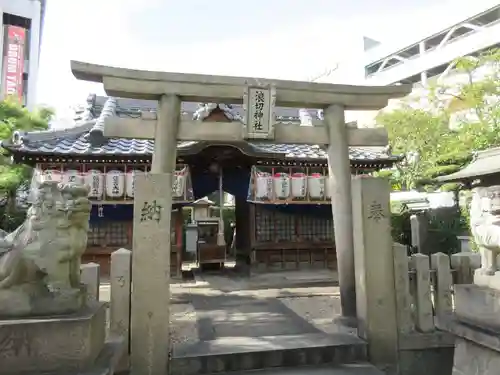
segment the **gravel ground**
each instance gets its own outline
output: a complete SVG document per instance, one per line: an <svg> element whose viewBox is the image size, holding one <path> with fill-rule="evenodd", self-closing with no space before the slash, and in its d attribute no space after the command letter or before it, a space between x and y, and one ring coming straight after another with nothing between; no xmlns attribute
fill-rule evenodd
<svg viewBox="0 0 500 375"><path fill-rule="evenodd" d="M171 304L170 327L171 337L172 343L193 343L198 341L198 334L196 312L191 304ZM109 307L106 312L106 327L109 333L110 326Z"/></svg>
<svg viewBox="0 0 500 375"><path fill-rule="evenodd" d="M188 303L184 304L175 304L171 305L170 324L171 339L173 344L184 343L189 343L198 341L198 332L196 312L191 304Z"/></svg>

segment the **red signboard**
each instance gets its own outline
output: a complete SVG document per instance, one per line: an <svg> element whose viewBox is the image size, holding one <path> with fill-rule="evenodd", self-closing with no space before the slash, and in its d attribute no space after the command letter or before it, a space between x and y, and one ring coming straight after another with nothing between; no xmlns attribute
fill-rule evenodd
<svg viewBox="0 0 500 375"><path fill-rule="evenodd" d="M24 60L24 56L26 36L26 29L16 26L6 25L4 28L5 39L3 49L3 64L2 91L4 96L11 95L16 96L22 103L23 95L23 82Z"/></svg>

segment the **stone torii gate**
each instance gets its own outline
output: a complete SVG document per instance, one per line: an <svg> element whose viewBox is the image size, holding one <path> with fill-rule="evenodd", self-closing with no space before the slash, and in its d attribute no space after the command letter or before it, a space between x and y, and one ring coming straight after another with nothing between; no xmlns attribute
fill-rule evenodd
<svg viewBox="0 0 500 375"><path fill-rule="evenodd" d="M104 125L104 136L134 139L155 139L150 182L155 182L156 174L163 175L164 186L171 186L173 172L176 162L177 141L198 141L231 142L254 140L288 144L315 144L327 147L330 179L332 186L332 205L341 297L342 319L352 326L356 320L356 308L350 163L348 146L387 146L388 138L385 129L377 128L362 129L345 127L344 110L377 110L385 107L390 99L405 96L412 90L409 85L370 87L252 78L159 72L124 69L71 61L72 73L79 79L102 83L107 94L115 97L158 100L159 104L156 119L143 113L142 118L110 118ZM169 314L169 265L170 252L162 250L170 247L170 215L163 215L162 228L148 236L158 237L146 247L136 241L137 230L143 224L134 218L133 283L131 319L131 363L133 372L163 375L165 371L165 354L169 344L168 330ZM181 113L181 101L238 104L243 103L245 111L245 122L203 122L182 118ZM274 106L324 109L324 120L307 127L275 122ZM149 194L161 191L165 213L171 211L172 197L170 188L158 189L150 188ZM140 194L140 186L146 186L146 182L138 180L136 187L136 204ZM153 248L152 243L161 244L162 249ZM141 210L136 207L134 216Z"/></svg>

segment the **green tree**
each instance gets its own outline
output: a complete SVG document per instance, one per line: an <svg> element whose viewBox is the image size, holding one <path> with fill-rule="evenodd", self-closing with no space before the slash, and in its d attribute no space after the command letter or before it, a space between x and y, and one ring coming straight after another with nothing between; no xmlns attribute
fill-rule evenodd
<svg viewBox="0 0 500 375"><path fill-rule="evenodd" d="M458 119L456 126L458 136L453 139L455 148L465 150L482 150L500 145L500 49L491 49L475 57L469 56L458 59L455 63L455 72L460 79L452 85L440 85L433 90L434 98L448 103L447 113L454 112L463 113L467 116Z"/></svg>
<svg viewBox="0 0 500 375"><path fill-rule="evenodd" d="M468 56L454 61L455 69L452 74L452 83L446 85L439 83L430 88L430 106L429 110L417 109L411 103L391 112L381 112L377 118L378 125L386 127L394 153L409 156L418 153L418 161L414 163L408 162L408 157L393 170L380 172L393 178L393 188L402 190L414 188L435 189L440 186L434 181L436 177L456 172L470 162L473 152L500 145L500 49L493 49L474 57ZM441 186L441 190L456 190L460 187L455 184ZM450 129L450 119L454 119L455 126Z"/></svg>
<svg viewBox="0 0 500 375"><path fill-rule="evenodd" d="M19 188L24 184L28 183L32 173L32 169L26 166L12 163L10 158L3 149L0 152L0 196L3 201L1 227L6 230L11 230L17 220L19 213L16 207L16 195ZM0 140L11 140L15 131L26 131L43 130L47 129L50 121L54 113L50 108L40 108L31 112L18 103L14 98L8 98L0 102Z"/></svg>
<svg viewBox="0 0 500 375"><path fill-rule="evenodd" d="M407 190L417 187L417 181L424 177L425 170L432 166L437 156L448 151L446 140L450 136L448 126L448 119L445 113L435 114L425 110L413 108L410 104L390 112L381 112L377 117L377 123L388 131L389 138L393 153L405 156L405 160L397 165L394 170L381 172L384 174L389 174L393 182L393 188L397 190Z"/></svg>
<svg viewBox="0 0 500 375"><path fill-rule="evenodd" d="M435 181L437 177L451 174L457 172L467 165L472 159L472 152L456 150L455 148L454 150L442 155L438 155L434 160L434 165L429 167L423 172L423 176L416 183L417 187L421 187L427 190L433 191L440 187L444 191L457 191L460 186L454 183L441 185Z"/></svg>

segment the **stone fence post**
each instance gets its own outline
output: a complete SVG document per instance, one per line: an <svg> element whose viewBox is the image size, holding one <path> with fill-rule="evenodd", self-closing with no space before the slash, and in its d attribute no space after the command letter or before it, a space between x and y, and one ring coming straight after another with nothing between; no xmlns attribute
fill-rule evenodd
<svg viewBox="0 0 500 375"><path fill-rule="evenodd" d="M82 264L80 268L80 277L81 283L85 284L87 288L87 295L89 300L93 300L98 301L99 299L100 277L100 268L99 264L95 263L89 263L85 264Z"/></svg>
<svg viewBox="0 0 500 375"><path fill-rule="evenodd" d="M111 253L110 288L111 292L110 297L110 333L123 338L125 347L126 355L120 363L118 369L128 369L129 356L130 352L130 319L131 297L131 277L132 251L122 248Z"/></svg>
<svg viewBox="0 0 500 375"><path fill-rule="evenodd" d="M478 253L457 253L450 256L451 268L456 271L456 277L455 284L472 284L474 281L474 270L481 267L481 255Z"/></svg>
<svg viewBox="0 0 500 375"><path fill-rule="evenodd" d="M410 219L411 229L411 243L414 248L420 253L428 254L429 252L426 247L426 243L428 234L428 225L427 218L421 213L411 215Z"/></svg>
<svg viewBox="0 0 500 375"><path fill-rule="evenodd" d="M398 358L398 336L394 264L393 243L391 235L390 218L390 185L387 179L359 176L355 176L353 180L353 215L357 313L358 323L358 335L368 341L370 360L374 364L392 369L397 368Z"/></svg>

